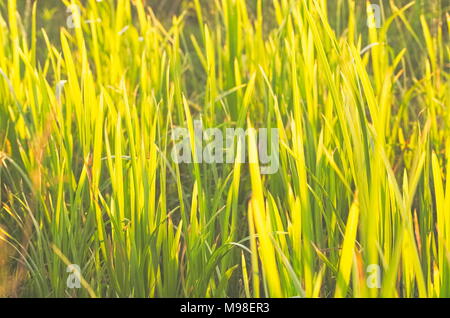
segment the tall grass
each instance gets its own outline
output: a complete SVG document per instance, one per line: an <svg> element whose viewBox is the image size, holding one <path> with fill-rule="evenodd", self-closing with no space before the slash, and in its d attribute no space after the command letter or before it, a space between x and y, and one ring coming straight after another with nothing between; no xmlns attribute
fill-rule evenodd
<svg viewBox="0 0 450 318"><path fill-rule="evenodd" d="M81 17L74 16L76 29L61 26L59 39L48 36L50 27L37 28L39 2L34 2L29 21L22 21L15 0L9 0L0 6L0 275L0 291L4 296L75 297L450 297L450 80L449 8L439 1L430 6L422 2L382 1L383 21L381 29L366 28L366 2L350 0L256 1L250 6L243 0L219 0L212 2L188 1L184 12L163 23L142 1L63 1L81 8ZM273 175L261 175L255 133L250 129L245 148L250 164L196 163L195 124L201 118L204 128L279 128L280 169ZM194 164L175 163L171 157L173 128L188 127ZM67 265L76 263L81 267L82 289L67 289ZM379 287L370 285L376 265L380 267ZM238 159L243 148L237 138L235 155Z"/></svg>

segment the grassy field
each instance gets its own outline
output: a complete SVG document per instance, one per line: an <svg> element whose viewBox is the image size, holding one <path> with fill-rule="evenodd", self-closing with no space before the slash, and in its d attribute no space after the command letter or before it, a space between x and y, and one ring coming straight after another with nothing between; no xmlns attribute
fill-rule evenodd
<svg viewBox="0 0 450 318"><path fill-rule="evenodd" d="M8 0L0 2L0 297L450 297L450 7L447 1L372 1L381 8L379 28L367 24L369 2L350 0L215 0L163 1L153 7L143 0L66 1L52 8L47 1ZM199 162L195 124L201 120L204 129L242 128L249 131L244 140L233 138L234 159L247 154L246 162ZM278 148L271 144L270 151L279 155L279 166L275 173L261 174L257 136L252 127L278 130ZM177 163L171 155L177 142L171 136L175 128L187 128L193 163Z"/></svg>

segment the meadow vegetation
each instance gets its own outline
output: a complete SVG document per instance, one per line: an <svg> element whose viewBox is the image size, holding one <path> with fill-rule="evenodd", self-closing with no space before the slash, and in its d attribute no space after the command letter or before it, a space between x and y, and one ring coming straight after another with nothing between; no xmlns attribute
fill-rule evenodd
<svg viewBox="0 0 450 318"><path fill-rule="evenodd" d="M382 9L381 28L367 28L366 1L344 0L246 0L185 1L164 15L164 5L155 11L142 0L63 0L64 6L78 6L81 16L65 10L42 8L44 1L31 1L27 11L23 1L9 0L0 2L0 292L1 296L51 297L450 297L450 70L449 5L444 1L375 1ZM195 120L201 120L204 128L278 128L279 168L275 174L261 174L255 133L246 136L247 163L175 163L171 157L173 128L185 127L193 138ZM68 264L80 265L82 288L67 288ZM69 29L65 20L71 15L76 26ZM236 157L242 148L235 141Z"/></svg>

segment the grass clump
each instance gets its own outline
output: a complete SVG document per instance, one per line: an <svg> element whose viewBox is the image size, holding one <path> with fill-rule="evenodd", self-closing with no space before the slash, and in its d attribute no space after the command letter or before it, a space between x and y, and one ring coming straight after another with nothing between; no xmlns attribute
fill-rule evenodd
<svg viewBox="0 0 450 318"><path fill-rule="evenodd" d="M248 5L245 0L185 1L180 14L162 22L142 0L63 1L68 7L81 9L70 12L74 29L64 23L38 29L40 1L33 2L27 23L21 20L16 0L0 5L0 241L12 247L0 253L0 277L17 276L14 285L0 281L0 291L6 295L50 297L450 297L450 158L449 7L441 3L379 1L382 14L381 28L366 28L366 2L349 0L255 1ZM186 126L193 141L197 120L206 128L278 128L280 169L274 174L261 175L254 130L247 134L245 152L251 163L176 163L171 159L173 129ZM82 289L67 289L67 265L80 265Z"/></svg>

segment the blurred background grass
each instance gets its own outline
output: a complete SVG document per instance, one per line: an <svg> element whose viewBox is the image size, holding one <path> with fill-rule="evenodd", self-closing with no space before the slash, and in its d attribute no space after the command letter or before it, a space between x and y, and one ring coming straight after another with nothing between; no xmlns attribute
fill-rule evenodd
<svg viewBox="0 0 450 318"><path fill-rule="evenodd" d="M27 31L30 20L32 4L37 1L38 18L37 25L38 30L44 27L49 37L51 42L57 44L59 37L60 28L65 26L69 14L63 1L59 0L20 0L17 4L21 13L23 26ZM450 11L450 0L373 0L372 3L380 5L384 16L390 16L392 12L392 4L400 8L411 2L415 2L414 7L408 11L407 17L413 30L420 29L420 16L424 15L429 23L431 32L436 34L439 22L445 20L438 17L445 17L445 13ZM160 21L167 25L171 23L173 17L185 13L188 18L187 30L191 31L189 27L189 23L196 25L195 11L193 7L193 0L142 0L146 6L151 8ZM426 48L422 48L418 51L417 42L411 34L406 31L404 25L397 20L395 27L391 28L388 35L390 39L399 38L391 42L398 46L393 49L401 49L405 47L412 50L417 51L413 57L417 57L418 62L426 53ZM349 8L347 0L328 1L328 11L330 24L338 35L346 32ZM220 13L214 11L216 0L201 0L200 2L209 24L213 23ZM265 19L265 27L270 28L272 13L272 0L264 0L263 5ZM357 17L365 17L366 0L356 1L356 7ZM250 15L256 15L256 0L247 0ZM361 18L356 22L358 30L367 30L365 18ZM8 0L0 2L0 10L6 14ZM364 33L355 35L364 38L368 35ZM422 34L418 34L420 41L424 43ZM90 0L81 0L82 3L88 3ZM43 40L41 32L38 39ZM448 34L448 28L443 31ZM412 65L416 62L411 60ZM195 31L198 28L191 28Z"/></svg>

